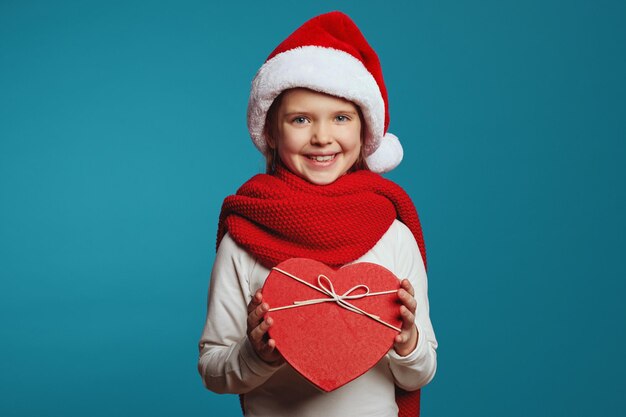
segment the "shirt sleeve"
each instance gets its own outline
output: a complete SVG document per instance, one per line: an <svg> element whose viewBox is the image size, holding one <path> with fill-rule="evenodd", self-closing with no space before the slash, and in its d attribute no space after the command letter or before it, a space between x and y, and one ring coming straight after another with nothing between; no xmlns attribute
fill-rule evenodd
<svg viewBox="0 0 626 417"><path fill-rule="evenodd" d="M217 252L212 272L209 291L206 322L199 344L199 354L198 369L206 388L217 393L232 393L239 394L246 393L264 383L280 367L267 364L255 353L247 337L247 306L251 299L249 280L250 272L256 261L235 243L228 234L222 240Z"/></svg>
<svg viewBox="0 0 626 417"><path fill-rule="evenodd" d="M427 277L423 261L416 241L410 230L403 224L399 222L396 250L397 277L401 279L408 278L415 291L415 299L417 303L415 318L415 323L418 333L418 342L416 348L406 356L400 356L392 348L388 354L391 369L395 382L400 388L410 391L417 390L430 382L436 373L437 361L436 349L438 345L430 318L429 313L428 288Z"/></svg>

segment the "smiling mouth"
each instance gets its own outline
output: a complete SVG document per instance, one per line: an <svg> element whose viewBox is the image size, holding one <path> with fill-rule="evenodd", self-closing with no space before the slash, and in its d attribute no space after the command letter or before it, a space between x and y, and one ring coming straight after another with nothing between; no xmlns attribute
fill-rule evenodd
<svg viewBox="0 0 626 417"><path fill-rule="evenodd" d="M307 155L307 158L318 162L329 162L335 159L335 158L337 154L334 154L330 155Z"/></svg>

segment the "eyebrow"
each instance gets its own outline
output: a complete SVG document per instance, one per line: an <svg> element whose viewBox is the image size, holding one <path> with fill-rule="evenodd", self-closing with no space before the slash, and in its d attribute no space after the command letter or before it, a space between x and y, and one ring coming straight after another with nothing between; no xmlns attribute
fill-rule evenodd
<svg viewBox="0 0 626 417"><path fill-rule="evenodd" d="M283 114L286 116L303 115L307 115L311 113L312 112L302 111L290 111L286 113ZM333 114L341 114L356 115L359 113L358 112L351 110L339 110L332 113Z"/></svg>

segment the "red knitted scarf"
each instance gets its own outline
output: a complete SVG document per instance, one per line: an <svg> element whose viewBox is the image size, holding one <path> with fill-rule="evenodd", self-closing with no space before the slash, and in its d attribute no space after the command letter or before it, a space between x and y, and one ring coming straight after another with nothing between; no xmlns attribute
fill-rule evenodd
<svg viewBox="0 0 626 417"><path fill-rule="evenodd" d="M377 174L364 170L344 175L331 184L323 186L312 184L279 166L274 175L258 174L241 186L235 195L227 197L224 201L219 219L217 243L218 247L225 233L229 233L237 244L254 256L265 267L270 268L285 260L295 257L311 258L334 267L339 267L360 258L377 243L396 218L405 224L413 233L425 264L426 256L420 221L411 199L401 187ZM419 405L420 391L408 392L396 388L396 399L400 410L399 417L419 416Z"/></svg>

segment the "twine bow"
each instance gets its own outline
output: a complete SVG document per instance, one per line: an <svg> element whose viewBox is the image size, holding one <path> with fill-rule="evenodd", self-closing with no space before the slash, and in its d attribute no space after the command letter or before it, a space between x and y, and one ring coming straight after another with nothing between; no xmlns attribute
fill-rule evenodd
<svg viewBox="0 0 626 417"><path fill-rule="evenodd" d="M398 290L392 290L377 292L371 292L368 286L361 284L354 286L341 295L337 294L330 278L322 274L318 275L317 280L317 286L306 281L284 270L274 267L273 269L313 289L326 295L328 297L301 301L294 301L292 305L271 308L269 312L299 307L327 302L335 302L338 306L358 314L364 315L378 322L399 332L401 329L379 318L380 317L365 311L355 306L346 300L353 300L360 299L365 297L396 293ZM352 294L360 289L366 291L358 294Z"/></svg>

